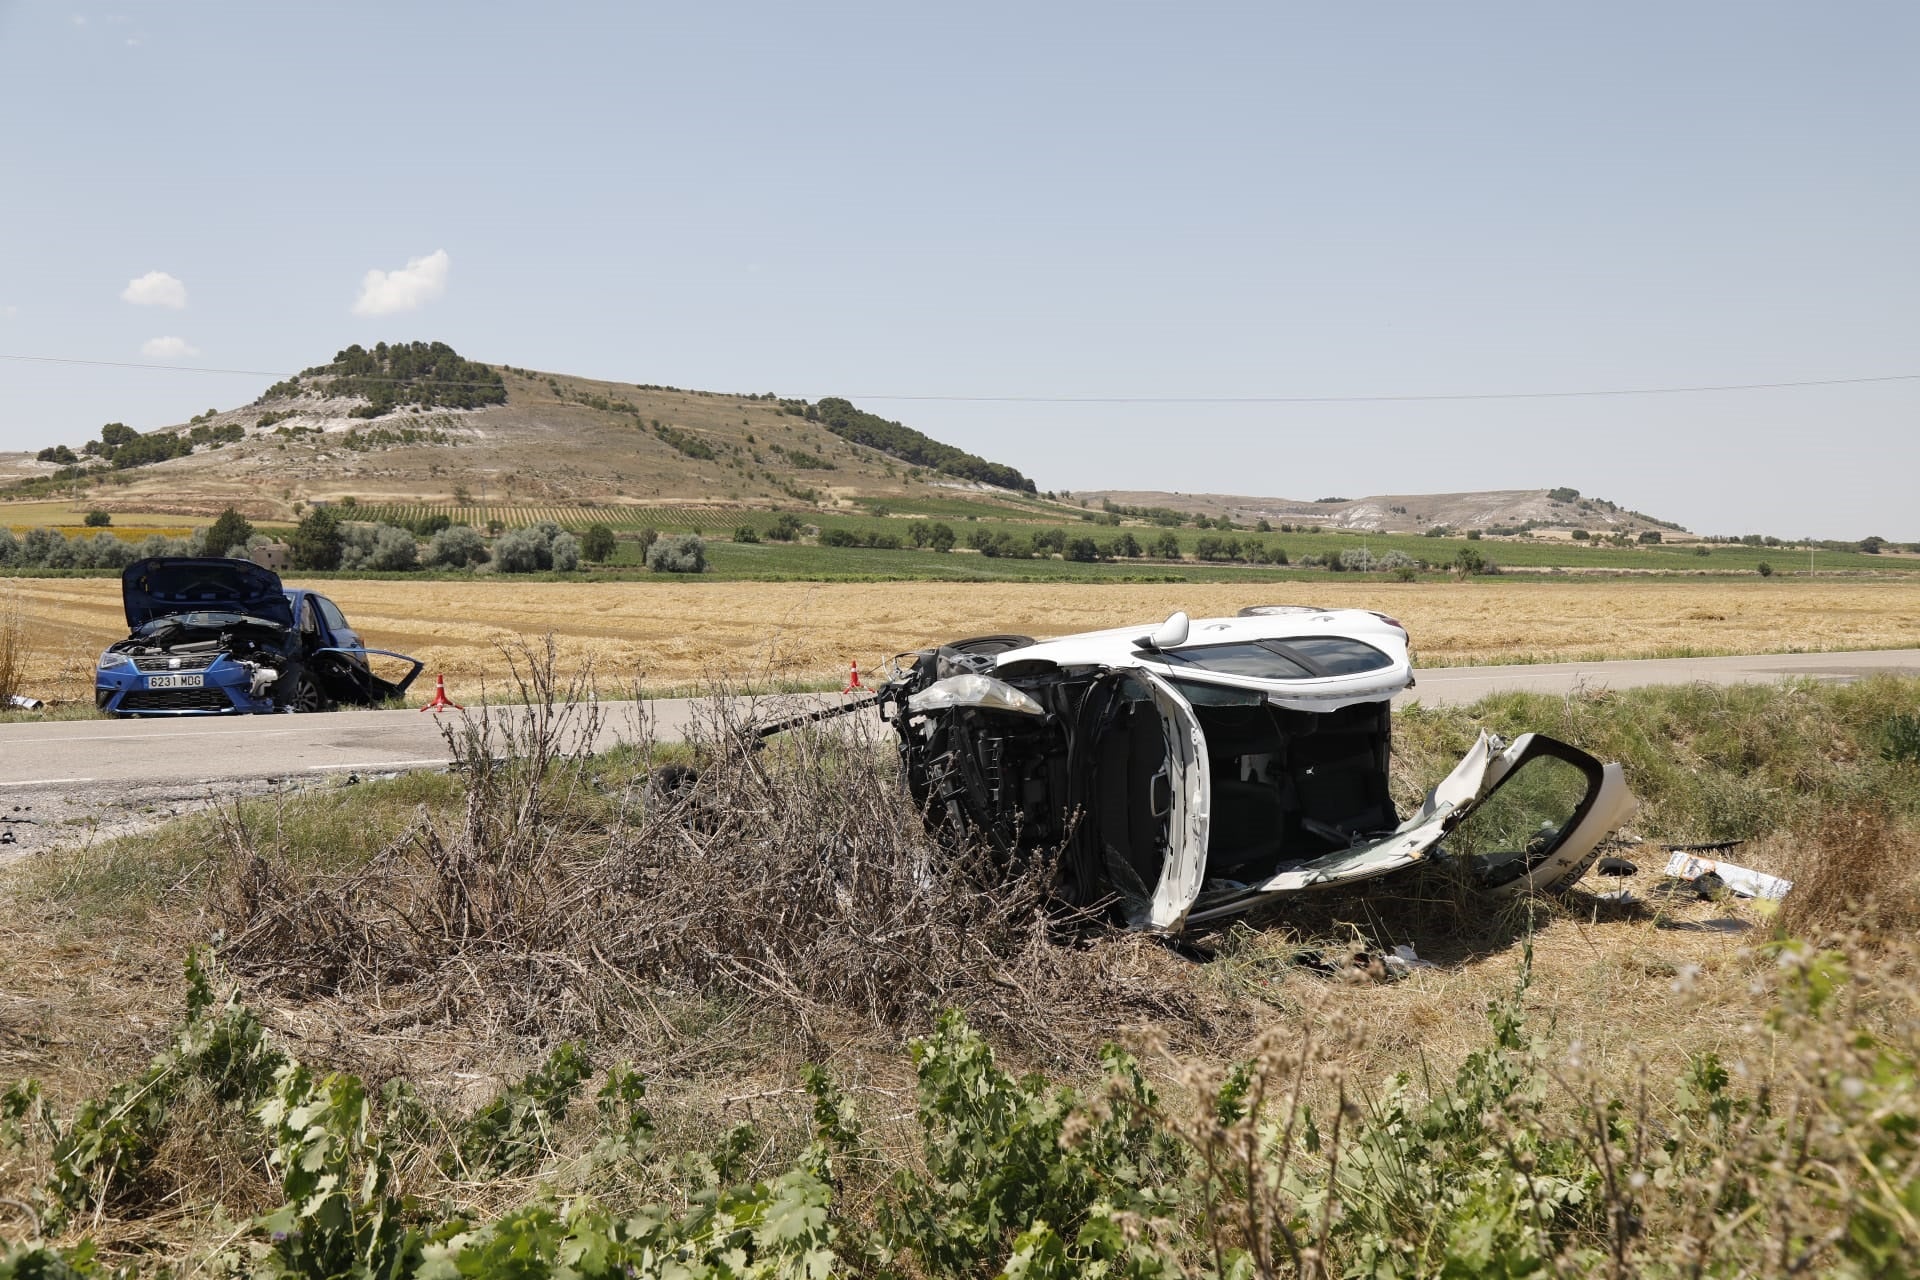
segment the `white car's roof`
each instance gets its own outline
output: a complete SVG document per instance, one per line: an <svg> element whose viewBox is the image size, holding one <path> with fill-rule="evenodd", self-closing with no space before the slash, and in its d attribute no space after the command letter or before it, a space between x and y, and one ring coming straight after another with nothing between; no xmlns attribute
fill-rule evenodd
<svg viewBox="0 0 1920 1280"><path fill-rule="evenodd" d="M1188 656L1190 660L1170 659L1142 643L1160 624L1149 623L1060 637L1001 654L996 663L1011 665L1043 660L1064 667L1096 666L1113 669L1142 669L1184 680L1263 692L1273 704L1323 712L1354 703L1385 700L1413 684L1406 632L1376 613L1355 609L1300 609L1254 615L1191 620L1186 640L1166 652ZM1234 674L1193 665L1208 646L1327 637L1356 640L1380 652L1387 660L1384 665L1351 674L1301 678Z"/></svg>

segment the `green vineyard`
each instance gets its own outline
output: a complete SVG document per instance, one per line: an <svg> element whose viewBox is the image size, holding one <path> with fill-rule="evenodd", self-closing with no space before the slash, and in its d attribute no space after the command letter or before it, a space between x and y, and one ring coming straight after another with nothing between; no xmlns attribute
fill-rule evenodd
<svg viewBox="0 0 1920 1280"><path fill-rule="evenodd" d="M768 514L739 504L697 504L654 506L505 505L403 504L360 504L345 513L350 519L410 526L436 516L484 530L496 521L502 529L527 527L547 521L571 530L580 530L597 523L618 531L651 528L665 532L729 532L745 519Z"/></svg>

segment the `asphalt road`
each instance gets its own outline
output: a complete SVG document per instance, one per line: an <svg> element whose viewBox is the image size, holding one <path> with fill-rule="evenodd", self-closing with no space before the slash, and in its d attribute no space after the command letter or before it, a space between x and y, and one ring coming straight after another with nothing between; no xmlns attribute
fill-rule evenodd
<svg viewBox="0 0 1920 1280"><path fill-rule="evenodd" d="M47 792L134 784L179 786L382 772L445 766L453 754L446 732L457 730L461 716L404 711L340 711L322 715L116 721L25 722L0 725L0 802L15 792ZM1396 704L1464 705L1496 692L1518 690L1562 694L1587 690L1702 681L1718 684L1770 682L1789 677L1847 681L1886 671L1920 676L1920 649L1904 650L1427 669L1417 672L1417 686L1396 700ZM700 708L692 700L601 704L595 746L636 739L645 716L660 740L678 740ZM804 706L836 704L836 694L764 699L757 712L763 718Z"/></svg>

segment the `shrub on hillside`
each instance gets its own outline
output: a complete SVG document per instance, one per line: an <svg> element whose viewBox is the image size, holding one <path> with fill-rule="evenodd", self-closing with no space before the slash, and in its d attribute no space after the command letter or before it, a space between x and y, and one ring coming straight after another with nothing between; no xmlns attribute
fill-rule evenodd
<svg viewBox="0 0 1920 1280"><path fill-rule="evenodd" d="M604 563L614 555L616 548L616 540L612 531L607 525L597 523L587 527L583 532L580 539L580 549L582 556L593 563Z"/></svg>
<svg viewBox="0 0 1920 1280"><path fill-rule="evenodd" d="M483 538L478 531L467 525L456 525L434 533L423 561L430 567L468 568L487 562L490 557Z"/></svg>
<svg viewBox="0 0 1920 1280"><path fill-rule="evenodd" d="M528 530L519 529L506 532L496 539L492 548L492 563L500 573L531 573L541 569L543 554L550 565L550 548Z"/></svg>
<svg viewBox="0 0 1920 1280"><path fill-rule="evenodd" d="M35 527L28 530L21 541L21 564L31 567L71 567L71 557L66 548L67 539L57 531L46 527Z"/></svg>
<svg viewBox="0 0 1920 1280"><path fill-rule="evenodd" d="M389 525L350 524L342 527L339 569L385 572L413 570L419 565L418 545L408 530Z"/></svg>
<svg viewBox="0 0 1920 1280"><path fill-rule="evenodd" d="M863 532L841 528L822 529L819 545L846 548L860 547L882 549L901 549L903 544L899 533L868 531Z"/></svg>
<svg viewBox="0 0 1920 1280"><path fill-rule="evenodd" d="M137 556L133 545L110 533L102 532L89 539L75 539L77 551L84 567L103 569L121 569L133 563Z"/></svg>
<svg viewBox="0 0 1920 1280"><path fill-rule="evenodd" d="M579 541L552 522L543 522L524 529L510 530L496 539L492 549L494 567L502 573L526 573L550 570L570 572L578 568L580 556Z"/></svg>
<svg viewBox="0 0 1920 1280"><path fill-rule="evenodd" d="M1349 548L1339 552L1338 563L1341 570L1355 572L1372 572L1377 566L1377 560L1367 548Z"/></svg>
<svg viewBox="0 0 1920 1280"><path fill-rule="evenodd" d="M251 523L230 506L224 510L209 528L206 535L206 544L209 555L226 555L233 546L247 544L255 532Z"/></svg>
<svg viewBox="0 0 1920 1280"><path fill-rule="evenodd" d="M343 537L339 522L329 508L314 508L304 516L288 539L291 560L294 568L325 571L338 568L343 550Z"/></svg>
<svg viewBox="0 0 1920 1280"><path fill-rule="evenodd" d="M105 530L93 535L78 534L70 539L52 528L29 529L24 538L17 538L8 530L0 529L0 567L67 569L120 569L145 555L174 555L199 554L199 546L191 540L170 539L156 535L139 544L130 543Z"/></svg>
<svg viewBox="0 0 1920 1280"><path fill-rule="evenodd" d="M687 534L660 538L649 549L646 556L647 568L656 573L695 574L704 572L707 567L703 540L696 535Z"/></svg>

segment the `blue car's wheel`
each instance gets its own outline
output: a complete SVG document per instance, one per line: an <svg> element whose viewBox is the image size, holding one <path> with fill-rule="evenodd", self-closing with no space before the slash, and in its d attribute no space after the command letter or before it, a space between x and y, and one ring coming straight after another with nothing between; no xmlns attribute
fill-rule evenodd
<svg viewBox="0 0 1920 1280"><path fill-rule="evenodd" d="M285 703L286 710L298 713L322 712L328 709L328 702L323 691L311 675L303 671L297 679L291 695Z"/></svg>

